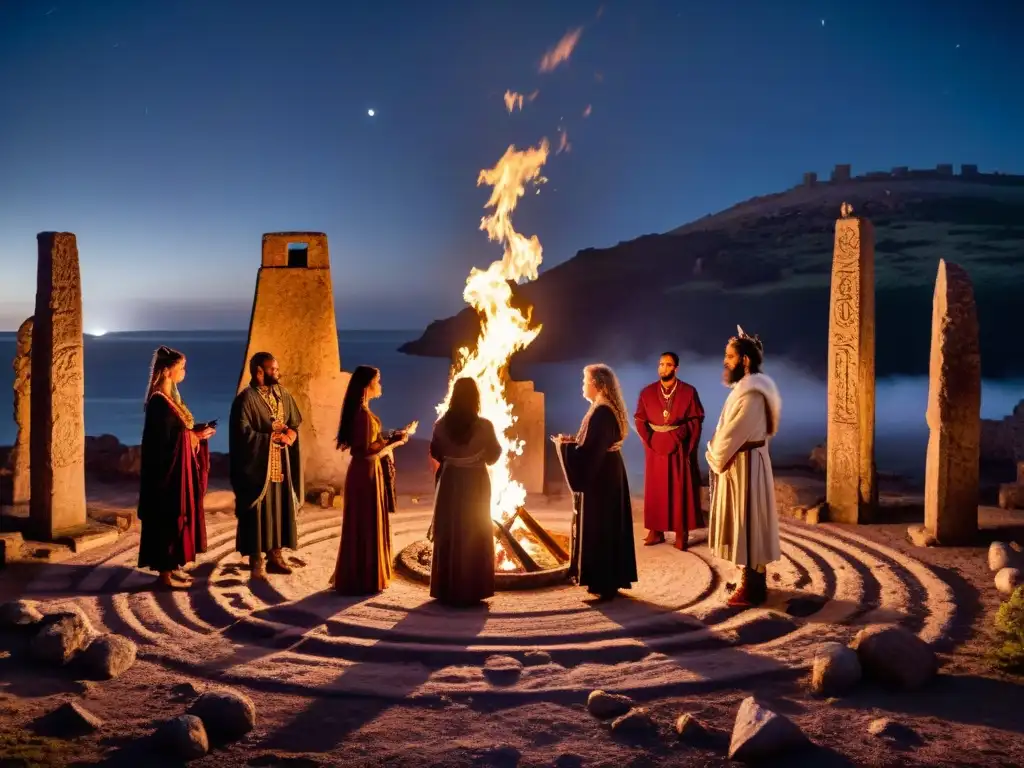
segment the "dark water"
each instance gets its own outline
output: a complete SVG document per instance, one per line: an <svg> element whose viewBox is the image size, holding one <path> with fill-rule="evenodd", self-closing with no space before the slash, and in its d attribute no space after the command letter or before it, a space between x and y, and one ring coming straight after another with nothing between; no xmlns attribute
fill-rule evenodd
<svg viewBox="0 0 1024 768"><path fill-rule="evenodd" d="M85 338L85 417L87 434L111 433L127 444L139 443L143 421L142 403L150 359L156 346L163 344L182 350L188 357L188 375L180 390L198 420L220 419L226 421L245 354L245 331L219 332L146 332ZM434 406L442 399L447 386L448 364L444 360L403 355L395 351L399 344L418 335L417 331L341 332L339 340L343 368L350 370L363 362L381 368L385 395L374 404L386 427L396 427L416 418L427 428L435 418ZM927 378L882 379L877 385L877 453L879 469L914 476L923 473L927 432L924 416L927 398ZM766 370L778 383L783 399L782 425L772 450L776 459L806 455L812 447L825 439L826 385L780 360L769 359ZM587 405L580 396L580 370L587 361L529 366L523 371L546 396L547 432L574 432ZM720 384L721 360L682 359L681 377L696 386L707 411L704 440L710 437L728 391ZM15 334L0 332L0 445L11 445L15 436L12 387ZM1002 418L1024 395L1024 381L986 381L983 388L982 415L987 418ZM656 361L644 366L607 360L618 371L628 405L632 409L640 389L655 378ZM632 477L639 478L643 466L642 449L635 434L625 443L624 454ZM227 430L221 430L211 443L214 450L227 450Z"/></svg>

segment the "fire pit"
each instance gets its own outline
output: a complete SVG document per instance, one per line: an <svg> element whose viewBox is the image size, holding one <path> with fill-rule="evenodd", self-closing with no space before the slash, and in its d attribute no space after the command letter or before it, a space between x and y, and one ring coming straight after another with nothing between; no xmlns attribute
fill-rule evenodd
<svg viewBox="0 0 1024 768"><path fill-rule="evenodd" d="M565 582L568 570L570 541L568 536L552 533L543 528L524 507L519 507L505 522L493 521L495 540L495 587L504 591L541 588ZM431 569L432 543L422 539L406 547L398 556L398 563L407 574L419 581L429 582Z"/></svg>

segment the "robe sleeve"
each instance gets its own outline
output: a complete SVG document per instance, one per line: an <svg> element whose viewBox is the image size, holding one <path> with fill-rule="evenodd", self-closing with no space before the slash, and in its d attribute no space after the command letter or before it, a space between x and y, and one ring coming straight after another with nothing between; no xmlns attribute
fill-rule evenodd
<svg viewBox="0 0 1024 768"><path fill-rule="evenodd" d="M764 408L764 396L757 392L750 392L739 397L728 416L728 420L717 430L709 443L706 458L710 470L716 474L722 474L740 449L744 444L759 436L758 429L760 422L757 408Z"/></svg>
<svg viewBox="0 0 1024 768"><path fill-rule="evenodd" d="M351 448L351 453L354 458L369 459L376 458L387 446L387 442L379 436L371 442L371 425L370 414L365 408L361 408L356 414L353 429L353 436Z"/></svg>
<svg viewBox="0 0 1024 768"><path fill-rule="evenodd" d="M618 423L610 408L603 406L596 409L591 416L586 437L582 445L571 443L563 443L559 446L568 483L573 492L582 492L591 484L602 464L609 448L620 438Z"/></svg>
<svg viewBox="0 0 1024 768"><path fill-rule="evenodd" d="M299 428L302 423L302 415L293 396L287 392L287 411L285 421L287 427L297 433Z"/></svg>
<svg viewBox="0 0 1024 768"><path fill-rule="evenodd" d="M685 425L680 431L685 432L682 436L682 444L687 456L694 452L699 444L705 413L697 391L695 389L691 401L684 416L686 420Z"/></svg>
<svg viewBox="0 0 1024 768"><path fill-rule="evenodd" d="M649 426L646 411L644 404L644 390L641 390L634 416L634 425L638 435L646 447L650 448L652 431Z"/></svg>
<svg viewBox="0 0 1024 768"><path fill-rule="evenodd" d="M502 449L497 439L495 430L493 424L488 420L482 419L482 427L485 432L483 440L484 445L483 450L483 460L488 465L493 465L499 460L502 454Z"/></svg>
<svg viewBox="0 0 1024 768"><path fill-rule="evenodd" d="M252 407L252 398L248 394L248 390L244 390L234 399L229 419L229 456L232 485L238 498L239 506L247 508L256 500L261 492L266 480L271 434L269 419L261 419Z"/></svg>

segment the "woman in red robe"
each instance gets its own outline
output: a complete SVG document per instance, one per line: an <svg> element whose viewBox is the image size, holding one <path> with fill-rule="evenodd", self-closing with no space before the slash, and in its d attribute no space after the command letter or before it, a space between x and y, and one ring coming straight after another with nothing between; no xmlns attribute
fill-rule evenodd
<svg viewBox="0 0 1024 768"><path fill-rule="evenodd" d="M390 438L383 437L380 419L369 408L369 401L381 395L382 389L379 370L369 366L358 366L352 375L344 398L337 442L339 449L350 449L351 457L345 480L341 538L336 566L330 585L339 593L345 595L365 595L378 593L388 587L393 574L388 494L381 460L409 440L409 429L396 431Z"/></svg>
<svg viewBox="0 0 1024 768"><path fill-rule="evenodd" d="M139 567L158 571L157 585L162 588L185 588L191 583L190 577L179 569L207 550L204 507L209 471L208 439L215 434L215 428L206 424L196 425L191 413L182 400L177 387L185 378L186 358L181 352L162 346L154 354L145 407L145 423L141 448L141 480L137 514L141 525Z"/></svg>

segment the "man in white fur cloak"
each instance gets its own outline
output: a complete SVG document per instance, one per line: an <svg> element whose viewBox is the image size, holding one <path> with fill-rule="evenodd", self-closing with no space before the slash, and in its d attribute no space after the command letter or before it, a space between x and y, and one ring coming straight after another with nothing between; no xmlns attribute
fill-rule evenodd
<svg viewBox="0 0 1024 768"><path fill-rule="evenodd" d="M728 602L730 606L743 607L762 604L767 598L767 565L781 559L773 475L769 451L769 440L778 432L781 409L781 400L775 383L762 372L763 347L757 336L748 336L738 327L738 334L729 340L725 351L723 381L731 390L706 453L711 489L708 535L709 547L715 556L733 563L741 568L739 583Z"/></svg>

